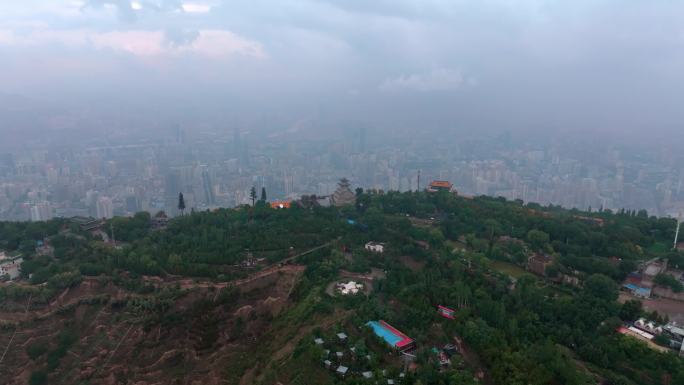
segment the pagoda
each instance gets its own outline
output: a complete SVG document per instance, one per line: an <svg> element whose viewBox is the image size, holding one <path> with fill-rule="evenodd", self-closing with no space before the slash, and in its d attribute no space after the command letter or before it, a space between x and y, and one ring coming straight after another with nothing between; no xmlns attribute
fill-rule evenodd
<svg viewBox="0 0 684 385"><path fill-rule="evenodd" d="M353 205L356 201L356 197L355 193L351 191L350 187L350 183L348 179L342 178L338 183L338 187L333 194L331 198L333 206Z"/></svg>

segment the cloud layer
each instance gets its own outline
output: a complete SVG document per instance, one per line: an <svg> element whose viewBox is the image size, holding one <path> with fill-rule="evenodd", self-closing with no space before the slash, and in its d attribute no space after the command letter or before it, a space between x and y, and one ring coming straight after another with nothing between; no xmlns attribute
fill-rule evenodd
<svg viewBox="0 0 684 385"><path fill-rule="evenodd" d="M427 73L406 75L402 75L396 78L386 80L382 85L381 89L389 91L402 90L402 89L422 92L455 90L464 84L464 78L460 71L449 69L437 69Z"/></svg>
<svg viewBox="0 0 684 385"><path fill-rule="evenodd" d="M133 30L101 32L89 30L58 30L46 29L44 30L35 30L28 34L17 34L10 30L0 30L0 45L26 48L52 46L60 46L67 48L106 50L130 54L143 57L168 55L189 54L196 54L211 57L225 57L233 55L242 55L257 58L266 57L259 43L241 37L229 31L221 30L206 30L194 31L181 35L160 31Z"/></svg>
<svg viewBox="0 0 684 385"><path fill-rule="evenodd" d="M75 102L81 93L108 91L121 99L166 100L169 88L180 90L172 96L219 114L245 114L256 120L265 114L294 122L314 111L333 120L351 115L370 124L410 124L430 115L436 124L452 127L587 127L616 130L631 126L644 131L679 126L684 114L677 101L684 98L684 29L680 16L684 13L684 2L665 1L629 2L614 0L555 1L551 0L379 0L375 1L287 0L27 0L0 2L0 70L0 81L7 92L64 97L64 79L68 79ZM146 93L130 92L127 87L143 88Z"/></svg>

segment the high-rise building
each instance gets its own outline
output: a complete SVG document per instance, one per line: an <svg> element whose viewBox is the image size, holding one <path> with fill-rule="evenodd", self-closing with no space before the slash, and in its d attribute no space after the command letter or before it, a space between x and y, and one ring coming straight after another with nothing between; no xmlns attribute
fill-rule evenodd
<svg viewBox="0 0 684 385"><path fill-rule="evenodd" d="M181 175L178 169L173 169L166 175L165 182L165 192L168 197L177 197L178 193L182 191L182 186Z"/></svg>
<svg viewBox="0 0 684 385"><path fill-rule="evenodd" d="M30 208L30 213L31 221L45 221L50 219L53 217L52 210L51 206L49 202L43 202L34 204Z"/></svg>
<svg viewBox="0 0 684 385"><path fill-rule="evenodd" d="M125 200L126 206L126 211L133 213L139 212L141 207L140 205L140 201L136 195L132 194L127 196L126 196Z"/></svg>
<svg viewBox="0 0 684 385"><path fill-rule="evenodd" d="M361 127L359 129L357 141L357 151L363 154L366 150L366 127Z"/></svg>
<svg viewBox="0 0 684 385"><path fill-rule="evenodd" d="M176 123L176 133L175 131L176 140L175 140L177 144L184 144L186 141L186 137L185 132L178 123L177 125Z"/></svg>
<svg viewBox="0 0 684 385"><path fill-rule="evenodd" d="M241 150L241 140L240 133L239 129L236 128L233 133L233 148L232 155L237 158L239 159L240 158Z"/></svg>
<svg viewBox="0 0 684 385"><path fill-rule="evenodd" d="M294 176L292 175L285 175L284 178L284 189L286 196L288 196L294 192Z"/></svg>
<svg viewBox="0 0 684 385"><path fill-rule="evenodd" d="M215 205L215 195L212 181L208 170L205 166L201 173L202 184L204 199L205 203L209 205Z"/></svg>
<svg viewBox="0 0 684 385"><path fill-rule="evenodd" d="M103 196L98 199L96 207L97 217L100 218L106 218L108 219L113 217L113 203L111 198Z"/></svg>

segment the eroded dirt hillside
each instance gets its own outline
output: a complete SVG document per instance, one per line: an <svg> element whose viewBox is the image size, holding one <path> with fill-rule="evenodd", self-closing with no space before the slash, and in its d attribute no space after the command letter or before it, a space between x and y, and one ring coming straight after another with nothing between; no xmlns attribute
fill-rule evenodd
<svg viewBox="0 0 684 385"><path fill-rule="evenodd" d="M38 307L6 304L0 314L0 347L10 346L0 364L3 384L26 385L32 377L45 377L48 384L196 384L209 385L231 383L231 378L242 377L239 373L225 373L231 362L243 360L242 354L269 332L273 318L292 304L289 297L303 270L301 266L287 265L268 270L248 279L226 284L186 281L157 281L149 283L145 289L126 289L108 279L88 279L76 287L65 291L48 305Z"/></svg>

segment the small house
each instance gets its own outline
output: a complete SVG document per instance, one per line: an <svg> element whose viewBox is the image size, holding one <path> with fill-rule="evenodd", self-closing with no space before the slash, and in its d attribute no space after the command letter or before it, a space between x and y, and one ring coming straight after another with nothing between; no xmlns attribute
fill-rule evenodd
<svg viewBox="0 0 684 385"><path fill-rule="evenodd" d="M546 270L553 262L553 258L547 254L537 253L528 258L528 269L532 272L538 275L542 276L546 276Z"/></svg>
<svg viewBox="0 0 684 385"><path fill-rule="evenodd" d="M341 332L336 334L340 342L346 342L348 338L348 337L345 333Z"/></svg>
<svg viewBox="0 0 684 385"><path fill-rule="evenodd" d="M345 377L347 373L349 368L345 366L340 365L335 372L339 375L344 378Z"/></svg>
<svg viewBox="0 0 684 385"><path fill-rule="evenodd" d="M371 379L373 377L373 373L370 371L366 371L361 373L363 378L366 379Z"/></svg>
<svg viewBox="0 0 684 385"><path fill-rule="evenodd" d="M369 251L377 253L383 253L384 251L384 243L374 242L369 242L365 244L364 248Z"/></svg>
<svg viewBox="0 0 684 385"><path fill-rule="evenodd" d="M325 360L323 361L326 368L326 369L330 369L332 365L332 362L329 360Z"/></svg>
<svg viewBox="0 0 684 385"><path fill-rule="evenodd" d="M322 345L324 344L324 340L321 338L315 338L314 341L316 345Z"/></svg>

